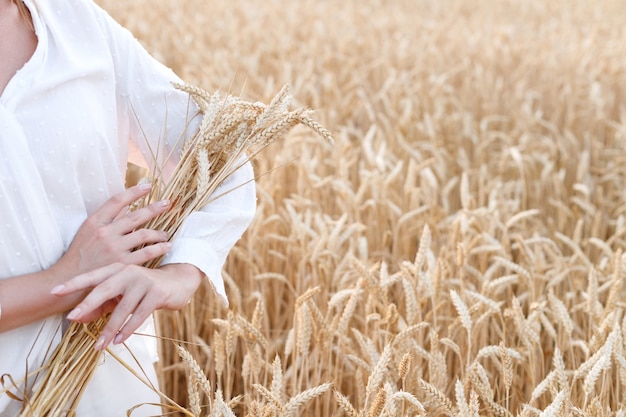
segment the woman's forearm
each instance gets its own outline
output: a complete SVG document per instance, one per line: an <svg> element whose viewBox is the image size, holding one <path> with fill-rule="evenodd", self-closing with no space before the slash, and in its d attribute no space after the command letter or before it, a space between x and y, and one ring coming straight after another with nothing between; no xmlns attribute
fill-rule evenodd
<svg viewBox="0 0 626 417"><path fill-rule="evenodd" d="M56 265L47 270L0 280L0 303L2 313L0 319L0 332L11 330L43 319L50 316L68 311L84 298L85 293L76 293L61 297L49 293L54 287L63 283L71 277L65 276L64 272Z"/></svg>

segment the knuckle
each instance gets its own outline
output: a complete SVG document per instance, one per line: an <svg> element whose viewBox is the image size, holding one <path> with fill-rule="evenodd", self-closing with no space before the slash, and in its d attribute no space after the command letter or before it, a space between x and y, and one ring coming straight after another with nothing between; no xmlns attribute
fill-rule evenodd
<svg viewBox="0 0 626 417"><path fill-rule="evenodd" d="M103 336L108 339L110 339L115 333L114 327L110 322L102 329L101 334L101 336Z"/></svg>
<svg viewBox="0 0 626 417"><path fill-rule="evenodd" d="M105 227L97 227L93 232L94 237L98 240L105 240L108 238L109 232L108 234L108 229Z"/></svg>
<svg viewBox="0 0 626 417"><path fill-rule="evenodd" d="M120 252L119 247L111 242L105 245L102 249L100 258L106 265L107 261L115 260L117 261L123 259L123 252Z"/></svg>
<svg viewBox="0 0 626 417"><path fill-rule="evenodd" d="M124 264L126 263L121 262L117 261L119 262L115 262L111 263L111 267L113 267L116 269L122 270L126 268L128 265Z"/></svg>
<svg viewBox="0 0 626 417"><path fill-rule="evenodd" d="M123 260L124 260L125 264L141 264L145 262L144 258L141 254L140 250L137 250L124 256Z"/></svg>
<svg viewBox="0 0 626 417"><path fill-rule="evenodd" d="M144 248L145 255L151 257L158 255L159 253L158 249L158 245L151 245Z"/></svg>
<svg viewBox="0 0 626 417"><path fill-rule="evenodd" d="M133 224L138 223L143 221L142 210L136 210L127 214L127 217Z"/></svg>
<svg viewBox="0 0 626 417"><path fill-rule="evenodd" d="M137 265L133 264L124 264L122 272L123 276L132 277L136 277L137 275L141 273L141 267Z"/></svg>
<svg viewBox="0 0 626 417"><path fill-rule="evenodd" d="M115 287L111 281L112 280L106 280L98 285L92 292L95 297L96 295L103 299L108 299L112 298L117 295L115 289Z"/></svg>
<svg viewBox="0 0 626 417"><path fill-rule="evenodd" d="M147 259L151 259L164 253L160 248L161 245L157 244L153 245L151 245L146 247L141 250L142 252L141 256Z"/></svg>
<svg viewBox="0 0 626 417"><path fill-rule="evenodd" d="M96 220L93 216L91 216L84 220L83 224L83 228L90 229L90 230L96 228L98 224Z"/></svg>
<svg viewBox="0 0 626 417"><path fill-rule="evenodd" d="M124 192L113 195L109 200L109 202L114 205L118 206L122 206L126 204L127 200L125 196L125 192Z"/></svg>
<svg viewBox="0 0 626 417"><path fill-rule="evenodd" d="M161 286L156 285L152 285L152 293L153 293L156 300L165 300L169 295L167 291Z"/></svg>
<svg viewBox="0 0 626 417"><path fill-rule="evenodd" d="M139 240L143 243L144 243L150 240L151 236L151 234L149 230L147 229L139 229L134 232Z"/></svg>
<svg viewBox="0 0 626 417"><path fill-rule="evenodd" d="M132 317L129 321L129 323L132 328L133 329L129 329L130 332L134 331L145 320L151 313L145 306L139 306L133 313Z"/></svg>
<svg viewBox="0 0 626 417"><path fill-rule="evenodd" d="M110 253L116 252L116 251L118 247L117 243L111 240L104 242L104 250Z"/></svg>
<svg viewBox="0 0 626 417"><path fill-rule="evenodd" d="M160 202L156 202L149 205L148 208L152 213L153 215L161 212L164 210L164 206L159 203Z"/></svg>
<svg viewBox="0 0 626 417"><path fill-rule="evenodd" d="M126 300L123 296L115 308L124 313L128 312L129 315L133 307L132 303Z"/></svg>

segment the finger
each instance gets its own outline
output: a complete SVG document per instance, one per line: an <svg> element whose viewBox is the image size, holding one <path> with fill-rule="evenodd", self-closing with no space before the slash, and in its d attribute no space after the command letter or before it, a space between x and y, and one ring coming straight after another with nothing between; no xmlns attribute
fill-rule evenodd
<svg viewBox="0 0 626 417"><path fill-rule="evenodd" d="M89 313L87 313L83 316L81 321L88 323L93 321L103 316L108 313L111 313L114 309L118 302L117 300L108 300L102 305L98 308Z"/></svg>
<svg viewBox="0 0 626 417"><path fill-rule="evenodd" d="M116 335L113 340L113 344L120 344L127 340L145 321L156 309L157 305L146 297L145 296L130 317Z"/></svg>
<svg viewBox="0 0 626 417"><path fill-rule="evenodd" d="M128 264L138 265L142 265L151 260L159 257L167 253L172 247L172 243L168 242L163 242L161 243L153 244L129 253L124 257L124 262Z"/></svg>
<svg viewBox="0 0 626 417"><path fill-rule="evenodd" d="M126 266L121 263L114 263L77 276L69 280L68 281L53 288L50 292L55 295L62 296L97 286L103 282L109 277L121 271Z"/></svg>
<svg viewBox="0 0 626 417"><path fill-rule="evenodd" d="M110 197L99 209L95 211L91 217L98 221L101 224L109 224L117 217L120 212L136 200L147 194L151 188L151 184L140 184L129 188Z"/></svg>
<svg viewBox="0 0 626 417"><path fill-rule="evenodd" d="M128 278L133 276L133 271L134 266L122 265L121 269L109 275L100 281L102 282L96 286L89 293L67 316L69 320L81 322L86 322L88 317L93 317L108 301L117 299L117 297L125 294Z"/></svg>
<svg viewBox="0 0 626 417"><path fill-rule="evenodd" d="M169 200L161 200L161 201L153 203L147 206L131 212L126 215L119 218L110 225L112 232L122 235L129 233L142 226L150 220L164 212L169 208L170 204Z"/></svg>
<svg viewBox="0 0 626 417"><path fill-rule="evenodd" d="M119 246L130 249L139 248L145 245L166 242L169 238L169 234L163 231L147 229L144 228L133 231L123 236L120 240Z"/></svg>
<svg viewBox="0 0 626 417"><path fill-rule="evenodd" d="M108 322L102 331L99 338L94 346L95 350L101 350L105 348L111 343L127 320L132 320L132 315L134 315L137 308L140 304L145 294L145 290L135 287L133 289L125 293L122 298L113 311Z"/></svg>
<svg viewBox="0 0 626 417"><path fill-rule="evenodd" d="M124 206L120 211L111 221L111 223L127 215L131 212L130 206L126 205L128 206ZM130 204L135 204L135 203L140 200L138 199L132 203ZM140 199L142 198L141 196Z"/></svg>

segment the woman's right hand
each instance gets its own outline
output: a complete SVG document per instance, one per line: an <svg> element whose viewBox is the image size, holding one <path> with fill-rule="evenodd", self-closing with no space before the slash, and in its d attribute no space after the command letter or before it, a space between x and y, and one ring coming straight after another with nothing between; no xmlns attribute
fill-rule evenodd
<svg viewBox="0 0 626 417"><path fill-rule="evenodd" d="M167 252L171 246L167 241L169 237L165 232L140 228L143 224L167 210L169 206L169 201L160 201L130 212L128 207L134 202L148 193L150 189L150 184L143 184L132 187L114 195L108 200L95 212L84 221L66 252L55 266L63 271L69 280L75 276L110 264L117 263L140 265Z"/></svg>

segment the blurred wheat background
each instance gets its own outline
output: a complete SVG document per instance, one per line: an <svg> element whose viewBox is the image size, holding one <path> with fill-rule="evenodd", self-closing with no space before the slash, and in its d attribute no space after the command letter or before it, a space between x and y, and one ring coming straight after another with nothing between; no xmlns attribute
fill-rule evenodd
<svg viewBox="0 0 626 417"><path fill-rule="evenodd" d="M331 147L306 130L296 131L255 160L259 197L257 218L230 256L225 272L231 307L222 307L208 288L203 288L185 312L160 317L161 332L184 343L192 358L181 359L173 342L162 342L159 374L166 392L196 415L362 417L433 415L468 416L624 416L626 408L625 299L626 247L626 3L618 0L473 0L292 0L124 0L98 0L101 5L140 39L147 49L186 80L209 90L229 91L245 98L267 102L287 83L299 104L317 110L317 119L334 133L336 144Z"/></svg>

